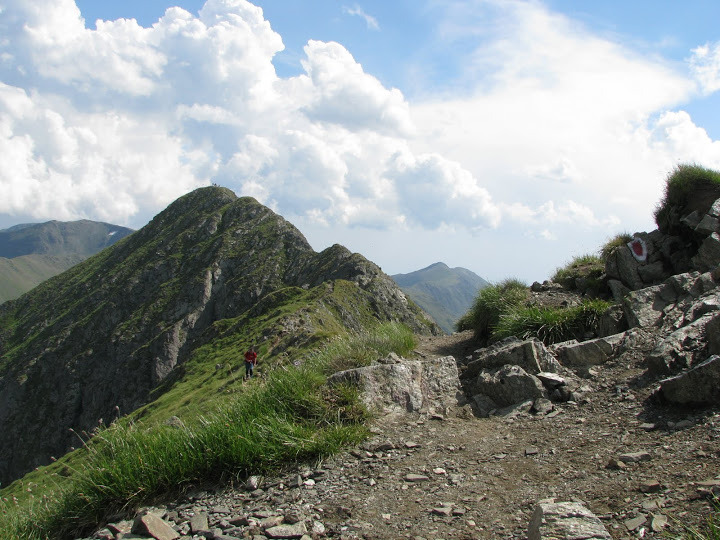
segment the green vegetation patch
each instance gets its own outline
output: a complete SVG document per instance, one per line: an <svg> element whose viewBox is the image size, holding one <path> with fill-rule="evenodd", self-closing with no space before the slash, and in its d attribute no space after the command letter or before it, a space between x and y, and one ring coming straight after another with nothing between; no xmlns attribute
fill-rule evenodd
<svg viewBox="0 0 720 540"><path fill-rule="evenodd" d="M597 327L600 317L612 304L603 300L584 300L580 305L560 308L535 306L516 306L502 313L493 333L493 340L499 340L511 336L515 336L525 340L534 336L547 345L574 339L582 340Z"/></svg>
<svg viewBox="0 0 720 540"><path fill-rule="evenodd" d="M600 257L603 262L607 261L614 251L624 246L632 240L632 234L625 232L622 233L619 233L606 242L600 249Z"/></svg>
<svg viewBox="0 0 720 540"><path fill-rule="evenodd" d="M535 337L548 344L574 339L583 339L596 328L600 317L612 304L603 300L585 300L580 305L567 307L550 307L531 304L529 289L521 281L510 279L497 284L491 285L480 291L471 310L458 322L458 331L474 329L477 339L487 343L514 336L524 339ZM595 264L597 257L578 259L578 265Z"/></svg>
<svg viewBox="0 0 720 540"><path fill-rule="evenodd" d="M481 289L476 298L470 311L459 320L456 326L458 331L471 330L475 332L476 338L484 342L490 340L502 314L512 308L524 304L530 297L529 290L526 284L516 279L508 279Z"/></svg>
<svg viewBox="0 0 720 540"><path fill-rule="evenodd" d="M680 164L667 177L664 194L657 206L654 213L654 217L659 230L665 233L676 233L680 218L694 211L705 212L709 209L714 201L720 197L720 172L694 164Z"/></svg>
<svg viewBox="0 0 720 540"><path fill-rule="evenodd" d="M604 286L603 277L605 266L604 260L599 256L591 254L586 254L572 259L572 261L565 266L556 270L555 274L552 277L552 281L562 284L568 290L575 290L593 295L599 294L602 290Z"/></svg>
<svg viewBox="0 0 720 540"><path fill-rule="evenodd" d="M330 340L327 344L307 352L302 361L287 365L278 365L265 376L248 382L239 393L218 402L213 410L170 425L144 420L125 419L103 430L78 450L49 467L40 470L2 491L0 537L10 539L74 538L91 529L114 513L132 510L157 499L179 493L190 484L219 481L279 470L293 463L322 458L365 437L367 413L358 400L354 389L342 386L332 387L325 385L326 375L338 365L353 367L392 352L404 355L416 345L408 328L396 323L387 323L370 332ZM42 489L39 479L42 474L51 476Z"/></svg>

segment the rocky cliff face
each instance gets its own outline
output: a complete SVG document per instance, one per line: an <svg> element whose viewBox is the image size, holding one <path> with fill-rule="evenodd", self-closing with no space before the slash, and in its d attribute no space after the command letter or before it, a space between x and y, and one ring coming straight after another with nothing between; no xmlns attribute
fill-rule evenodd
<svg viewBox="0 0 720 540"><path fill-rule="evenodd" d="M632 241L625 247L615 250L607 260L605 270L608 280L608 284L615 298L619 300L629 292L659 284L673 275L694 271L705 272L711 271L720 264L720 199L712 201L708 199L703 204L699 203L691 208L679 209L673 208L670 214L676 217L662 228L649 232L635 233Z"/></svg>
<svg viewBox="0 0 720 540"><path fill-rule="evenodd" d="M251 198L237 198L230 190L214 187L200 189L179 199L138 232L15 300L0 306L0 428L0 481L3 485L78 443L69 429L89 431L101 421L111 420L118 410L126 413L149 401L149 394L199 347L213 338L213 323L279 308L283 290L310 290L350 282L351 307L333 306L332 315L345 327L361 329L369 321L399 320L422 334L438 330L376 265L338 245L316 254L297 228ZM324 330L318 323L310 324L307 317L290 317L283 322L292 325L295 339Z"/></svg>

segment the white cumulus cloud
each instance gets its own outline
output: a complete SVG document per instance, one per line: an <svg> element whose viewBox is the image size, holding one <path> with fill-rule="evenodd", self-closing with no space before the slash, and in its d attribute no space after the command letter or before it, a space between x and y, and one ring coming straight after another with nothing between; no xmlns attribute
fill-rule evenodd
<svg viewBox="0 0 720 540"><path fill-rule="evenodd" d="M695 161L708 166L720 166L720 145L681 108L698 90L717 91L719 44L696 47L689 61L694 79L658 57L645 57L594 33L536 1L432 3L437 44L454 53L446 58L463 68L436 93L426 87L423 97L411 102L398 88L388 88L364 68L341 43L310 40L305 47L299 76L279 77L272 62L285 45L260 8L245 0L207 0L197 16L177 7L169 8L155 24L145 28L133 20L101 21L88 30L73 0L5 0L0 11L0 174L0 213L51 219L93 218L139 226L173 199L194 188L215 182L258 199L288 217L329 231L353 229L472 235L503 247L509 235L532 238L531 252L547 239L575 246L607 235L612 227L646 227L666 173L680 161ZM378 23L357 4L344 8L347 15L362 17L372 30Z"/></svg>
<svg viewBox="0 0 720 540"><path fill-rule="evenodd" d="M358 5L354 4L352 7L346 6L343 7L343 11L348 14L354 16L358 16L364 20L368 29L378 31L380 28L379 24L376 18L368 14Z"/></svg>
<svg viewBox="0 0 720 540"><path fill-rule="evenodd" d="M702 91L707 94L710 94L720 90L720 41L713 43L707 43L692 50L692 54L690 58L690 65L693 72L700 85Z"/></svg>

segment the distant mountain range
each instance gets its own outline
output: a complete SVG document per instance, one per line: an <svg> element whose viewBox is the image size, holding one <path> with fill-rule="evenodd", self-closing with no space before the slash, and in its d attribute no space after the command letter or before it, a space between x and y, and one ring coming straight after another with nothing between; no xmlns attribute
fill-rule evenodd
<svg viewBox="0 0 720 540"><path fill-rule="evenodd" d="M454 331L455 322L468 311L477 295L478 291L490 283L473 272L463 268L450 268L442 262L438 262L420 270L406 274L399 274L391 276L404 292L430 315L445 332L450 333Z"/></svg>
<svg viewBox="0 0 720 540"><path fill-rule="evenodd" d="M17 298L40 283L66 270L130 234L134 231L125 227L86 220L70 222L51 221L43 223L17 225L0 231L0 303Z"/></svg>

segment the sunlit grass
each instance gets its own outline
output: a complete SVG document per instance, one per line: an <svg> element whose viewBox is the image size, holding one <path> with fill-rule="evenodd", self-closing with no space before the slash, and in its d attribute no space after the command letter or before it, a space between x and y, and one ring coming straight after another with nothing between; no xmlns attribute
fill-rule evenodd
<svg viewBox="0 0 720 540"><path fill-rule="evenodd" d="M413 334L400 324L385 324L375 332L333 340L296 365L282 366L269 372L264 380L251 380L244 392L233 396L211 413L197 418L186 426L147 425L142 422L119 422L102 431L76 452L82 458L73 460L76 465L70 477L52 491L20 501L11 499L0 501L0 538L11 540L57 538L74 538L116 513L130 511L159 497L177 494L193 483L223 481L276 471L294 463L320 459L366 437L366 413L352 388L324 385L331 365L357 366L392 352L404 354L414 347Z"/></svg>

